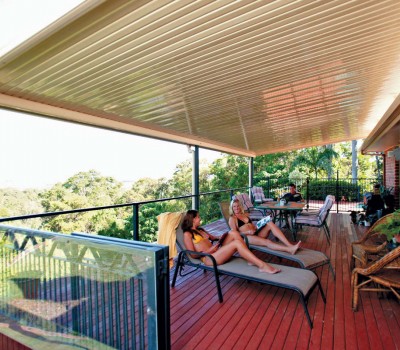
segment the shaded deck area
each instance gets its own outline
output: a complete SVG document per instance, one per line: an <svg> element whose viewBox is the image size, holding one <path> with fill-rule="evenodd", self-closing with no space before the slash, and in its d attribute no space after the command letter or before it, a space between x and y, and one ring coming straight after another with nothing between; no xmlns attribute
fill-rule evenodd
<svg viewBox="0 0 400 350"><path fill-rule="evenodd" d="M220 278L224 296L224 302L219 304L213 276L208 272L197 271L185 277L178 277L177 284L171 291L171 349L400 349L400 303L390 294L379 297L377 293L363 293L360 298L359 311L353 313L351 306L351 273L349 269L351 251L350 242L361 236L366 228L362 226L353 226L348 213L332 213L328 221L333 241L329 247L322 231L313 227L305 227L298 233L298 237L306 248L321 250L330 257L336 274L336 281L326 265L316 270L328 301L324 304L316 289L309 298L309 309L315 328L310 329L297 293L225 276ZM272 262L280 263L275 257ZM258 256L266 258L261 252Z"/></svg>

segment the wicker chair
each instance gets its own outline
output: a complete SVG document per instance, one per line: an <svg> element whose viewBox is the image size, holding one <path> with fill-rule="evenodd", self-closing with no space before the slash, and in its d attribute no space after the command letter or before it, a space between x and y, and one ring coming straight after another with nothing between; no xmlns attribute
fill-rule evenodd
<svg viewBox="0 0 400 350"><path fill-rule="evenodd" d="M400 296L399 292L400 288L400 247L398 247L393 250L382 257L382 258L371 264L366 268L357 268L353 269L351 282L352 286L352 305L353 311L356 311L358 306L359 293L360 291L379 292L393 292L400 302Z"/></svg>
<svg viewBox="0 0 400 350"><path fill-rule="evenodd" d="M387 236L376 230L376 228L379 224L387 221L394 214L388 214L375 222L361 239L352 243L351 271L355 267L360 267L364 268L368 266L371 262L375 261L387 253Z"/></svg>

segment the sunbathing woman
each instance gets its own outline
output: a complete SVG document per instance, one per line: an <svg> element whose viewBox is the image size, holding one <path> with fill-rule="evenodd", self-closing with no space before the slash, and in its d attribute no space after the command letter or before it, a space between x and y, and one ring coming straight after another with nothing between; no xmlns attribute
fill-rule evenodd
<svg viewBox="0 0 400 350"><path fill-rule="evenodd" d="M229 221L229 225L231 229L246 235L250 244L265 246L274 250L287 252L293 254L295 254L300 247L301 241L296 244L290 243L283 233L272 221L267 223L266 225L257 231L256 226L251 221L249 217L245 212L239 200L236 199L231 201L229 209L230 216ZM280 240L284 244L275 243L268 239L268 235L272 232L274 236Z"/></svg>
<svg viewBox="0 0 400 350"><path fill-rule="evenodd" d="M280 270L275 268L256 257L247 247L238 232L230 232L223 241L221 245L217 243L213 245L210 240L216 240L216 237L208 233L203 229L199 227L201 220L198 211L194 210L188 210L184 218L181 226L184 233L184 242L186 249L211 254L215 259L218 265L225 263L227 261L237 252L250 264L258 267L260 272L275 273L280 272ZM205 265L212 266L212 260L208 257L202 256L201 259ZM194 258L198 258L198 256L193 256Z"/></svg>

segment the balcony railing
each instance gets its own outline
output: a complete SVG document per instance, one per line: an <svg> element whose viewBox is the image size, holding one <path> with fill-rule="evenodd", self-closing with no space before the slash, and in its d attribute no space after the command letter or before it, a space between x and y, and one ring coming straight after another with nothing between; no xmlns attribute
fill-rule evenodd
<svg viewBox="0 0 400 350"><path fill-rule="evenodd" d="M18 324L20 328L29 327L29 332L19 332L18 339L24 338L24 344L39 349L43 347L38 340L67 348L116 349L168 349L170 342L168 247L139 242L82 234L67 235L0 225L1 258L0 289L0 313L9 320L10 324Z"/></svg>
<svg viewBox="0 0 400 350"><path fill-rule="evenodd" d="M203 221L203 225L221 218L218 202L231 200L232 194L249 191L249 187L242 187L202 193L198 195L188 195L121 204L70 210L59 212L51 212L4 218L0 218L0 222L10 222L18 220L27 220L35 218L45 218L72 214L76 216L75 220L79 220L79 213L85 213L94 211L117 210L121 208L126 208L126 219L132 221L129 230L132 234L129 238L139 241L149 241L148 235L154 239L149 239L153 242L157 231L157 215L164 211L173 211L186 210L192 206L192 199L198 197ZM376 179L342 179L338 178L313 180L307 179L285 179L267 178L258 182L254 185L262 186L267 197L276 198L288 191L288 184L294 181L306 202L306 208L315 209L319 208L328 194L335 194L336 202L331 211L360 211L364 193L372 189ZM140 222L145 218L144 213L151 207L151 217L146 219L146 229L150 232L144 232ZM148 227L148 220L152 221L152 228Z"/></svg>

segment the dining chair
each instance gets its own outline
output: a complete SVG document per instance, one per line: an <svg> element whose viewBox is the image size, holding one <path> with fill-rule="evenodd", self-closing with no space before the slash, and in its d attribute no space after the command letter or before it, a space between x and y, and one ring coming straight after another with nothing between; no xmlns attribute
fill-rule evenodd
<svg viewBox="0 0 400 350"><path fill-rule="evenodd" d="M328 242L330 245L330 240L331 238L329 228L327 224L328 215L335 201L335 196L331 195L328 195L325 200L323 205L317 212L313 213L299 213L294 219L296 227L301 226L311 226L321 228L323 228Z"/></svg>
<svg viewBox="0 0 400 350"><path fill-rule="evenodd" d="M273 199L271 198L266 198L263 190L262 187L257 186L253 186L251 189L252 194L255 203L264 203L269 201L273 201Z"/></svg>

